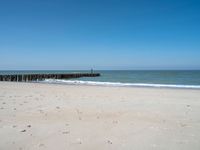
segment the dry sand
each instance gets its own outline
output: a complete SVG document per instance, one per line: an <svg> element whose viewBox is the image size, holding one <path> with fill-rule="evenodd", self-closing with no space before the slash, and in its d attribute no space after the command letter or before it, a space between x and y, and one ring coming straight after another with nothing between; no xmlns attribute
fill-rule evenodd
<svg viewBox="0 0 200 150"><path fill-rule="evenodd" d="M0 150L80 150L152 150L200 150L200 90L178 89L139 88L87 86L60 85L52 84L26 83L18 83L0 82Z"/></svg>

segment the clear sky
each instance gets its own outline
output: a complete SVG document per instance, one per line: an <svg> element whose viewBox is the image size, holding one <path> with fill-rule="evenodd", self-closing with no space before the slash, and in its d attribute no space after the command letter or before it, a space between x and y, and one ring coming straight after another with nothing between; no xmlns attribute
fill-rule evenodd
<svg viewBox="0 0 200 150"><path fill-rule="evenodd" d="M0 70L15 69L32 69L36 70L41 69L89 69L92 67L96 69L200 69L200 0L189 0L0 0Z"/></svg>

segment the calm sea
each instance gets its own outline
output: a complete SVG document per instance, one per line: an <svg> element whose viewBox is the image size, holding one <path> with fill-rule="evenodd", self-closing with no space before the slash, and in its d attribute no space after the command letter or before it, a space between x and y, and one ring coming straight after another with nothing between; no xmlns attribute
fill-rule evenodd
<svg viewBox="0 0 200 150"><path fill-rule="evenodd" d="M108 71L99 70L94 72L102 73L100 77L87 78L83 78L64 80L45 80L44 82L54 83L71 84L76 84L95 85L116 86L133 86L162 87L183 88L199 88L200 90L200 70L195 70L191 71L185 70L186 71L174 70L167 70L163 71L159 70L153 71L140 71L128 70L124 71L124 70L111 71L107 70ZM0 74L27 73L60 73L91 72L89 71L80 71L76 70L78 71L0 71Z"/></svg>

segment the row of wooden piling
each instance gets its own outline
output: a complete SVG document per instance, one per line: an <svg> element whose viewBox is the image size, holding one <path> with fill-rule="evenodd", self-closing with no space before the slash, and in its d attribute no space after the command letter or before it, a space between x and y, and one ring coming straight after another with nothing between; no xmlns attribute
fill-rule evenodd
<svg viewBox="0 0 200 150"><path fill-rule="evenodd" d="M89 77L95 77L100 76L100 73L73 73L69 74L23 74L7 75L0 75L0 81L7 81L22 82L37 81L41 81L47 79L68 79L72 78Z"/></svg>

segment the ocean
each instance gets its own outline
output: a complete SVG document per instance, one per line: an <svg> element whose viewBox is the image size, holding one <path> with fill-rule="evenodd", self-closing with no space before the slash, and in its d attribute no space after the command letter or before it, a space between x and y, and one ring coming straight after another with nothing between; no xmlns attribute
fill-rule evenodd
<svg viewBox="0 0 200 150"><path fill-rule="evenodd" d="M200 70L148 70L144 71L128 70L97 70L93 72L97 72L102 74L100 77L87 77L72 79L63 80L47 79L44 81L39 81L42 82L49 83L68 84L89 85L114 86L123 86L136 87L134 86L141 87L141 86L148 87L159 87L180 88L191 88L200 89ZM79 70L73 71L64 71L60 70L62 71L0 71L0 74L13 74L22 73L26 74L31 73L66 73L87 72L91 72L89 71L83 71Z"/></svg>

